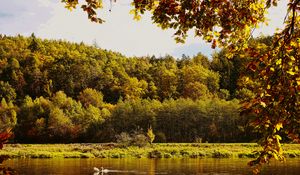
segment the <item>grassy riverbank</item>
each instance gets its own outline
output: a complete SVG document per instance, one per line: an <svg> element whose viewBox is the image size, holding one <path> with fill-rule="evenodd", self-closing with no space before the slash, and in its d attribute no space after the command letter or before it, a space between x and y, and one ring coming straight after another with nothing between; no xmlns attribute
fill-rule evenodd
<svg viewBox="0 0 300 175"><path fill-rule="evenodd" d="M0 150L0 155L7 155L13 158L254 158L255 154L254 151L260 149L257 144L244 143L240 144L211 144L177 143L175 144L172 143L168 144L154 144L151 146L141 148L137 147L131 147L123 148L119 147L115 144L8 144L4 146L3 150ZM300 157L300 144L286 144L283 146L286 156L292 158Z"/></svg>

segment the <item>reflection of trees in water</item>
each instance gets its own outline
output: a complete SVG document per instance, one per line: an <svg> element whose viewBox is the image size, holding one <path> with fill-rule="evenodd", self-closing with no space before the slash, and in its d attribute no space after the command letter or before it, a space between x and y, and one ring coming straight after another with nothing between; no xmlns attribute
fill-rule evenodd
<svg viewBox="0 0 300 175"><path fill-rule="evenodd" d="M155 175L156 167L156 160L152 161L150 161L149 166L149 168L147 174L150 175Z"/></svg>
<svg viewBox="0 0 300 175"><path fill-rule="evenodd" d="M13 169L9 167L6 167L5 164L2 163L9 158L11 158L7 155L1 155L0 158L0 174L9 175L17 175L18 173Z"/></svg>
<svg viewBox="0 0 300 175"><path fill-rule="evenodd" d="M9 167L0 167L0 174L11 175L17 175L17 172L13 169Z"/></svg>
<svg viewBox="0 0 300 175"><path fill-rule="evenodd" d="M0 174L10 175L14 175L18 174L15 170L9 167L7 167L2 163L9 158L11 158L7 155L1 155L0 158ZM5 143L7 142L10 137L11 139L12 134L11 129L6 129L5 131L1 131L0 134L0 149L2 149L4 144Z"/></svg>

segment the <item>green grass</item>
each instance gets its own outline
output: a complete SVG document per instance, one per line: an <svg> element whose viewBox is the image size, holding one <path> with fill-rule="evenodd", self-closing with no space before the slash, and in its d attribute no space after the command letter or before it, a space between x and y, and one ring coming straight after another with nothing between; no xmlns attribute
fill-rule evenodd
<svg viewBox="0 0 300 175"><path fill-rule="evenodd" d="M7 155L13 158L162 158L166 159L173 158L255 158L255 154L252 152L261 148L256 144L249 143L247 144L243 143L227 144L214 144L204 143L200 144L190 143L167 143L165 144L153 144L153 145L141 148L137 147L130 147L122 148L115 144L6 144L2 150L0 150L0 155ZM287 158L300 158L300 144L284 144L283 147L285 151L284 153Z"/></svg>

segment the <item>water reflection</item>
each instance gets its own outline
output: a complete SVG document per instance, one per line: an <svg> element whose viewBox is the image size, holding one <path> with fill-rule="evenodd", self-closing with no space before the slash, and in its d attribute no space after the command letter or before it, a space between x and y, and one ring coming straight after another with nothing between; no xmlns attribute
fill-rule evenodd
<svg viewBox="0 0 300 175"><path fill-rule="evenodd" d="M145 175L143 174L152 175L166 174L173 175L244 175L251 174L251 169L246 165L249 160L241 159L156 159L158 160L152 159L15 159L7 161L6 164L13 168L23 175L38 175L42 174L61 175L85 175L83 174L92 175ZM298 175L300 171L300 159L290 159L285 163L273 162L269 165L264 167L262 174L285 175ZM94 172L94 166L99 168L103 167L109 171L105 171Z"/></svg>

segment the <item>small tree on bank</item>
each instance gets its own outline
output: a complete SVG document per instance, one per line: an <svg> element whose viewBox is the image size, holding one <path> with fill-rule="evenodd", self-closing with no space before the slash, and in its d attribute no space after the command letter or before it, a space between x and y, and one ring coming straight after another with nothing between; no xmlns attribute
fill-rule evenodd
<svg viewBox="0 0 300 175"><path fill-rule="evenodd" d="M152 144L155 138L155 136L153 132L151 125L148 129L147 134L148 140L149 138L149 143Z"/></svg>

